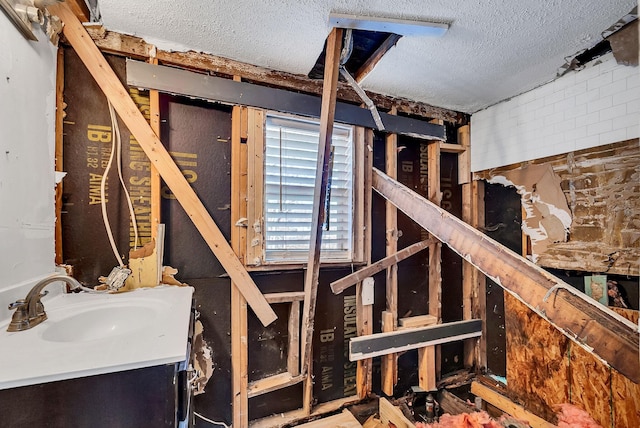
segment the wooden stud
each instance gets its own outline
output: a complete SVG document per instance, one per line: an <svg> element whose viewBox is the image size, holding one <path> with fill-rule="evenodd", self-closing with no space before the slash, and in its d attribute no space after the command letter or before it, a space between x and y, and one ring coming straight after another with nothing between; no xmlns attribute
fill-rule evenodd
<svg viewBox="0 0 640 428"><path fill-rule="evenodd" d="M527 411L521 406L512 402L510 399L475 381L471 384L471 392L499 409L512 416L525 421L533 428L551 428L556 426L535 415Z"/></svg>
<svg viewBox="0 0 640 428"><path fill-rule="evenodd" d="M304 285L305 294L303 314L302 331L302 373L306 375L305 396L303 402L304 409L310 412L312 399L312 355L311 351L320 262L320 250L322 238L322 225L324 218L331 146L331 142L336 102L336 91L339 75L339 59L342 46L342 30L334 28L328 36L326 46L325 67L320 124L320 131L314 195L314 204L311 222L310 248Z"/></svg>
<svg viewBox="0 0 640 428"><path fill-rule="evenodd" d="M411 245L364 268L331 283L329 283L334 294L339 294L348 288L363 280L364 278L372 276L381 271L399 263L401 261L427 248L437 240L429 239Z"/></svg>
<svg viewBox="0 0 640 428"><path fill-rule="evenodd" d="M398 265L392 264L387 267L386 274L386 311L391 314L392 319L383 321L383 331L388 332L396 330L397 322L397 275ZM397 209L392 203L386 202L385 207L386 254L388 258L397 252L397 241L398 237L397 222ZM393 389L397 381L397 355L388 355L383 358L381 362L382 391L389 396L393 396ZM386 135L385 150L385 170L390 177L397 178L397 135L393 134ZM392 108L390 114L394 115L397 114L397 109Z"/></svg>
<svg viewBox="0 0 640 428"><path fill-rule="evenodd" d="M440 148L440 152L443 153L455 153L461 155L461 154L466 152L467 151L466 147L463 146L459 144L453 144L449 143L439 142Z"/></svg>
<svg viewBox="0 0 640 428"><path fill-rule="evenodd" d="M63 160L63 135L65 111L64 94L64 49L58 49L57 53L56 76L56 102L55 135L55 171L64 171ZM61 221L62 205L63 185L62 181L56 184L55 195L55 214L56 218L55 225L55 260L56 264L60 265L64 263L62 242L62 225Z"/></svg>
<svg viewBox="0 0 640 428"><path fill-rule="evenodd" d="M388 51L395 46L398 41L402 36L397 34L391 33L383 42L360 67L354 74L354 79L359 83L374 69L377 64Z"/></svg>
<svg viewBox="0 0 640 428"><path fill-rule="evenodd" d="M264 233L263 194L264 173L263 169L264 161L264 110L248 108L247 155L247 197L246 253L245 264L250 265L261 265L264 255Z"/></svg>
<svg viewBox="0 0 640 428"><path fill-rule="evenodd" d="M475 350L475 362L478 367L483 368L487 368L487 343L486 339L487 335L486 315L486 277L477 269L473 269L472 274L472 288L473 292L472 309L473 318L479 318L483 319L483 330L482 335L477 342ZM484 181L472 181L472 215L473 221L472 226L478 229L485 226Z"/></svg>
<svg viewBox="0 0 640 428"><path fill-rule="evenodd" d="M233 413L232 422L233 426L246 428L248 424L248 350L247 303L234 282L231 282L231 346L232 368L232 405ZM242 215L243 208L246 216L246 201L242 201L241 195L246 192L246 181L242 183L242 165L246 165L246 159L243 160L243 155L246 157L246 150L243 154L241 146L241 108L236 106L232 111L231 158L231 224L234 225ZM231 226L231 246L236 254L244 251L241 239L242 234L246 235L246 228Z"/></svg>
<svg viewBox="0 0 640 428"><path fill-rule="evenodd" d="M571 286L533 263L510 250L374 168L373 186L382 196L391 201L407 215L498 284L568 337L602 359L631 380L640 382L640 346L637 326L579 292L574 290Z"/></svg>
<svg viewBox="0 0 640 428"><path fill-rule="evenodd" d="M65 3L57 3L48 7L51 13L58 16L64 24L63 31L65 36L83 62L150 160L156 167L167 184L189 216L210 248L232 279L240 289L257 316L264 325L268 325L278 317L265 300L260 291L240 262L191 186L151 128L106 60L91 39L83 26Z"/></svg>
<svg viewBox="0 0 640 428"><path fill-rule="evenodd" d="M429 277L429 314L435 317L441 323L441 298L442 288L441 265L441 242L435 242L429 246L429 269L428 273ZM436 390L436 380L440 373L440 348L429 347L429 348L419 350L419 386L428 391ZM427 192L429 200L438 206L441 204L442 196L440 182L440 160L441 156L439 143L433 143L428 146ZM443 123L437 120L431 122Z"/></svg>
<svg viewBox="0 0 640 428"><path fill-rule="evenodd" d="M300 373L300 301L293 301L290 305L288 328L288 332L289 340L288 344L287 365L288 371L291 376L298 376Z"/></svg>
<svg viewBox="0 0 640 428"><path fill-rule="evenodd" d="M282 292L278 293L270 293L264 294L266 301L271 304L278 303L284 303L299 302L304 300L304 292Z"/></svg>
<svg viewBox="0 0 640 428"><path fill-rule="evenodd" d="M365 200L365 186L359 183L364 183L365 165L365 139L366 133L365 128L360 127L356 127L354 131L354 173L353 177L354 203L353 250L353 261L361 262L365 260L364 236L366 229L366 223L365 225L366 215L364 210Z"/></svg>
<svg viewBox="0 0 640 428"><path fill-rule="evenodd" d="M462 196L462 208L461 219L465 222L475 227L473 219L473 199L470 168L470 139L469 126L467 125L458 129L458 142L466 150L458 155L458 162L459 184L461 184ZM474 273L475 269L473 265L463 260L462 269L462 296L463 320L470 319L474 316L472 308L474 293L478 291L474 289ZM463 362L464 366L468 368L473 366L475 362L475 354L476 340L466 340L464 346L464 351Z"/></svg>
<svg viewBox="0 0 640 428"><path fill-rule="evenodd" d="M390 353L391 354L386 354L381 357L382 369L382 381L381 390L388 396L393 396L393 392L395 385L395 373L390 371L396 369L395 365L396 359L396 354ZM394 325L393 314L391 311L382 311L382 333L391 333L395 331Z"/></svg>
<svg viewBox="0 0 640 428"><path fill-rule="evenodd" d="M373 333L373 305L363 305L362 300L362 282L356 283L356 318L357 336L365 336ZM357 362L356 375L356 382L357 396L361 399L367 398L371 392L372 384L372 375L373 359L364 359Z"/></svg>
<svg viewBox="0 0 640 428"><path fill-rule="evenodd" d="M156 167L151 163L150 170L150 183L151 227L152 237L157 243L158 226L161 221L161 179ZM158 138L160 138L161 129L160 122L160 111L159 92L155 90L149 90L150 114L150 126ZM149 63L157 65L157 58L150 56Z"/></svg>

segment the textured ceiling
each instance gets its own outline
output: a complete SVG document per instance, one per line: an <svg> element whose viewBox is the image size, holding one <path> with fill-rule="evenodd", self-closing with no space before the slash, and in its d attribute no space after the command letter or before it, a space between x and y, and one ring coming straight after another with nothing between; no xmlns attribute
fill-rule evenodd
<svg viewBox="0 0 640 428"><path fill-rule="evenodd" d="M365 89L469 113L473 112L552 80L565 58L594 45L603 38L599 35L637 5L636 0L335 0L195 0L179 2L172 0L98 0L103 23L106 29L139 36L163 49L200 51L282 71L306 75L313 66L331 29L328 22L330 12L392 18L445 21L452 25L444 37L409 36L401 38L361 84Z"/></svg>

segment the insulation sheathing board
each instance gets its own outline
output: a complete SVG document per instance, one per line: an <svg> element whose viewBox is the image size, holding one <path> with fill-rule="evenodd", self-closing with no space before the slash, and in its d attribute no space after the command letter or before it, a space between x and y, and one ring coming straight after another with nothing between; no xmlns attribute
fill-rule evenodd
<svg viewBox="0 0 640 428"><path fill-rule="evenodd" d="M63 230L63 257L65 263L73 266L74 276L83 283L91 285L97 284L99 276L106 276L118 262L111 250L101 212L101 180L111 153L112 142L115 137L112 127L106 98L73 50L65 47L65 81L64 100L67 105L64 123L63 155L64 169L68 174L64 181L63 202L61 218ZM120 123L123 177L131 196L138 226L139 237L138 246L147 243L151 238L150 199L150 164L140 147L124 125ZM120 185L114 160L107 182L106 195L108 218L120 256L126 261L129 250L134 244L134 233L130 221L125 197ZM132 88L130 94L145 117L149 118L149 101L148 94ZM121 81L125 81L125 62L123 58L107 55L107 60Z"/></svg>

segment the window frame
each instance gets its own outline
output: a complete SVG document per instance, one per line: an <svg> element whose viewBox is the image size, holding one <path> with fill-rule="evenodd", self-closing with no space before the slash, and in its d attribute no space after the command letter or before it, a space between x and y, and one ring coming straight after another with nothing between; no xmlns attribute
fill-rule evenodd
<svg viewBox="0 0 640 428"><path fill-rule="evenodd" d="M315 121L319 119L253 108L248 108L247 156L248 160L247 171L247 216L246 225L247 231L245 264L248 269L258 270L276 267L280 269L297 268L306 265L308 259L294 261L286 260L267 260L265 244L265 173L264 169L266 144L266 125L267 115L289 119L307 121ZM352 157L353 161L352 182L352 199L351 258L338 260L321 258L321 265L341 266L366 263L369 257L364 244L365 233L368 229L365 224L368 217L364 215L365 195L364 159L365 155L365 129L346 124L344 126L352 127Z"/></svg>

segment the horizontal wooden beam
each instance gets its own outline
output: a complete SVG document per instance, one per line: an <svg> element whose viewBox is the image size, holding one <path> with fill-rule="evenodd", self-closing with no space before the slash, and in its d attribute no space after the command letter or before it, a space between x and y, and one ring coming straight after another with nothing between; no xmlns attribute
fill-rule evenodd
<svg viewBox="0 0 640 428"><path fill-rule="evenodd" d="M303 381L306 377L301 375L293 376L290 373L286 372L255 381L249 383L247 392L248 394L248 399L254 397L271 392L297 384Z"/></svg>
<svg viewBox="0 0 640 428"><path fill-rule="evenodd" d="M379 333L350 339L349 346L349 355L350 361L354 361L416 349L481 336L482 321L478 319L473 320L461 321L434 325L418 328Z"/></svg>
<svg viewBox="0 0 640 428"><path fill-rule="evenodd" d="M129 59L126 64L127 84L133 87L138 87L230 104L264 108L281 112L316 117L320 117L322 99L318 97L285 90L266 87L244 82L238 82L228 79L204 75L190 71L164 66L159 66ZM443 126L426 122L421 120L380 113L386 132L406 135L421 138L445 140L445 130ZM373 129L378 129L369 109L346 103L335 103L335 121Z"/></svg>
<svg viewBox="0 0 640 428"><path fill-rule="evenodd" d="M272 70L217 56L194 51L184 52L165 51L160 49L156 50L154 46L137 37L110 31L106 31L103 27L88 27L87 30L99 48L107 52L114 53L140 59L147 59L153 50L161 64L206 71L230 77L236 75L247 81L319 95L322 93L322 80L311 79L306 76ZM469 115L451 110L433 106L404 98L392 97L367 91L366 93L379 109L388 111L395 106L400 113L420 116L426 118L435 118L456 124L463 125L469 122ZM361 104L361 97L345 82L338 82L337 96L339 100Z"/></svg>
<svg viewBox="0 0 640 428"><path fill-rule="evenodd" d="M555 425L529 412L519 405L514 403L510 399L495 391L475 381L471 385L471 393L477 396L506 413L514 417L527 422L530 427L535 428L553 428Z"/></svg>
<svg viewBox="0 0 640 428"><path fill-rule="evenodd" d="M330 284L332 290L335 295L343 292L343 291L368 277L372 276L381 271L427 248L437 240L429 239L411 245L364 268L335 281Z"/></svg>
<svg viewBox="0 0 640 428"><path fill-rule="evenodd" d="M304 300L304 292L303 291L299 292L291 292L271 293L263 294L268 303L272 304L275 303L289 303L297 301L301 301Z"/></svg>
<svg viewBox="0 0 640 428"><path fill-rule="evenodd" d="M372 176L374 189L429 232L539 315L547 320L565 335L636 383L640 382L640 346L637 326L575 289L571 286L452 215L375 168Z"/></svg>
<svg viewBox="0 0 640 428"><path fill-rule="evenodd" d="M224 236L166 149L156 135L100 51L92 41L81 23L65 3L57 3L48 7L51 13L58 16L64 24L63 33L118 114L186 212L216 257L220 262L245 298L259 319L266 326L278 318L237 257Z"/></svg>
<svg viewBox="0 0 640 428"><path fill-rule="evenodd" d="M467 149L467 147L458 144L444 143L440 143L440 152L453 153L464 153Z"/></svg>
<svg viewBox="0 0 640 428"><path fill-rule="evenodd" d="M399 319L399 326L402 328L408 328L423 327L431 325L436 324L438 320L436 316L430 315L417 315L419 316L414 316L402 318Z"/></svg>

